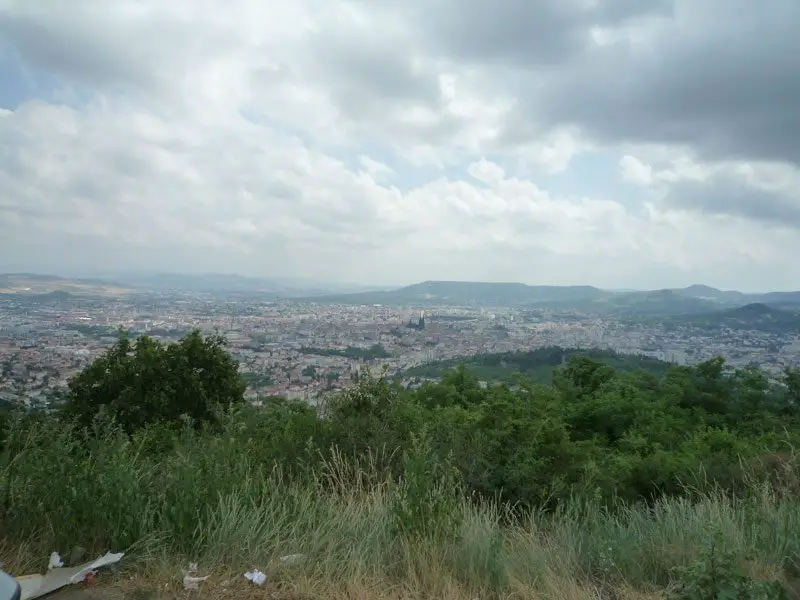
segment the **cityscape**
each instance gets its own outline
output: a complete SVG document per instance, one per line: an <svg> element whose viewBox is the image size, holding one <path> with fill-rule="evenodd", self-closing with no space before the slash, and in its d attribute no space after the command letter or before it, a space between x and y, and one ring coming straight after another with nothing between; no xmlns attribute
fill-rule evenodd
<svg viewBox="0 0 800 600"><path fill-rule="evenodd" d="M246 398L256 406L275 396L313 402L325 394L353 386L364 369L398 379L406 387L418 382L404 374L414 367L481 354L529 351L547 347L611 350L622 354L643 355L674 364L695 364L721 355L732 368L755 364L777 378L786 367L800 364L800 336L795 328L764 327L764 318L736 322L737 327L700 325L692 318L593 314L566 308L527 306L456 306L450 301L437 305L435 298L426 297L425 307L359 304L361 296L342 297L282 298L267 294L184 291L145 291L134 288L103 288L74 293L62 291L68 281L42 279L38 293L28 288L8 290L0 307L0 400L10 404L43 409L58 403L72 378L115 343L121 329L133 337L141 335L172 342L194 329L223 336L247 384ZM738 311L754 308L779 313L763 305L751 304Z"/></svg>

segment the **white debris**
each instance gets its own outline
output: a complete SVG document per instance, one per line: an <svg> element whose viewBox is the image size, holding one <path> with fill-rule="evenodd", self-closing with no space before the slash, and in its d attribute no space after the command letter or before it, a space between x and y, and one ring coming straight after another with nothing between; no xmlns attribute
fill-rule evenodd
<svg viewBox="0 0 800 600"><path fill-rule="evenodd" d="M60 556L59 552L52 552L50 556L48 567L48 571L49 571L55 568L63 567L64 563Z"/></svg>
<svg viewBox="0 0 800 600"><path fill-rule="evenodd" d="M194 562L189 564L187 569L182 571L183 573L183 581L184 589L189 590L199 590L199 583L206 581L211 576L197 576L198 568L198 563Z"/></svg>
<svg viewBox="0 0 800 600"><path fill-rule="evenodd" d="M63 564L57 553L53 553L50 558L50 565L45 575L37 574L18 577L16 579L21 588L21 600L31 600L51 593L65 586L83 582L88 574L95 572L102 567L114 564L120 561L125 553L113 553L109 552L94 561L73 567L62 567L55 564L58 563Z"/></svg>
<svg viewBox="0 0 800 600"><path fill-rule="evenodd" d="M257 569L246 572L243 576L257 586L262 586L267 582L267 577L264 573Z"/></svg>
<svg viewBox="0 0 800 600"><path fill-rule="evenodd" d="M64 569L64 571L78 569L70 578L69 583L73 584L83 582L85 577L88 573L97 571L100 568L114 564L119 562L124 555L124 553L113 553L109 552L94 561L71 569Z"/></svg>
<svg viewBox="0 0 800 600"><path fill-rule="evenodd" d="M279 560L283 565L287 566L291 566L297 564L305 558L305 554L292 554L290 555L280 556Z"/></svg>
<svg viewBox="0 0 800 600"><path fill-rule="evenodd" d="M203 577L188 575L184 575L183 581L184 589L189 590L199 590L199 583L206 581L210 576L201 576Z"/></svg>
<svg viewBox="0 0 800 600"><path fill-rule="evenodd" d="M35 598L43 594L38 593L44 584L44 576L40 574L33 574L15 578L20 587L21 593L20 600L27 600ZM57 589L64 586L58 586L53 589Z"/></svg>

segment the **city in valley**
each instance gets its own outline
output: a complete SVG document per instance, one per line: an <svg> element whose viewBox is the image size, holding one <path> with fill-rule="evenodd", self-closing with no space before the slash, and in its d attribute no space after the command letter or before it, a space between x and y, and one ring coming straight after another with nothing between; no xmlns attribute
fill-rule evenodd
<svg viewBox="0 0 800 600"><path fill-rule="evenodd" d="M273 395L313 402L324 393L352 386L364 369L394 377L408 387L421 379L408 374L416 367L474 355L527 351L545 347L612 350L622 354L644 355L674 364L692 364L722 355L732 367L756 364L776 375L800 360L800 320L791 293L777 293L759 298L697 286L680 290L608 294L594 288L539 288L517 284L472 284L453 282L428 282L405 288L347 294L284 298L281 291L227 290L223 286L186 286L186 290L167 286L129 286L26 275L7 275L0 306L0 400L42 409L58 402L72 377L114 344L123 329L132 337L145 335L165 341L176 340L193 329L224 336L247 384L247 397L256 404Z"/></svg>

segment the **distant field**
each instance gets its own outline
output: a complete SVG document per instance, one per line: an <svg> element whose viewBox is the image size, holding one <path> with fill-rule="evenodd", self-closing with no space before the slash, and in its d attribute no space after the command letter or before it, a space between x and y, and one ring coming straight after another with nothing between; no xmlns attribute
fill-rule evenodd
<svg viewBox="0 0 800 600"><path fill-rule="evenodd" d="M64 292L79 295L125 295L131 293L132 289L117 284L95 280L84 280L63 278L52 276L25 274L2 274L0 278L0 294L47 294L53 292Z"/></svg>
<svg viewBox="0 0 800 600"><path fill-rule="evenodd" d="M573 355L583 355L607 364L622 372L638 370L643 370L658 375L664 375L672 365L654 358L644 356L620 354L613 351L592 349L564 349L556 347L549 347L527 352L513 352L494 354L482 354L469 357L461 357L414 367L402 373L407 377L438 377L462 364L480 380L514 383L521 374L535 383L551 384L553 371Z"/></svg>

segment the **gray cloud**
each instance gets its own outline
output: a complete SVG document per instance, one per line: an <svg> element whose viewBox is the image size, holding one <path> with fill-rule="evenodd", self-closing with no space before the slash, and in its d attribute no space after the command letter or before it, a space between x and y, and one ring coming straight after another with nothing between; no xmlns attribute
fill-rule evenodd
<svg viewBox="0 0 800 600"><path fill-rule="evenodd" d="M725 215L733 215L776 225L800 228L800 204L797 200L783 193L758 188L746 185L741 179L726 175L719 175L706 182L682 181L670 185L665 202L672 206L700 211L708 214Z"/></svg>
<svg viewBox="0 0 800 600"><path fill-rule="evenodd" d="M693 11L685 0L679 20L658 30L649 45L615 44L594 51L578 63L551 76L543 85L535 85L515 117L526 122L532 113L540 123L571 123L601 142L685 143L707 159L755 159L785 161L800 165L800 113L796 110L800 103L800 4L792 0L773 0L766 4L714 0L702 3L702 10Z"/></svg>
<svg viewBox="0 0 800 600"><path fill-rule="evenodd" d="M341 96L342 103L351 105L357 110L376 97L376 91L382 100L391 99L402 102L411 100L435 106L441 101L437 73L429 69L415 69L412 63L413 56L399 50L401 46L390 37L381 36L378 31L356 39L350 31L337 30L315 38L311 50L314 61L313 70L319 76L324 77Z"/></svg>
<svg viewBox="0 0 800 600"><path fill-rule="evenodd" d="M113 37L108 36L106 31L84 31L80 23L75 23L76 27L64 27L47 19L39 19L0 12L0 50L13 51L29 65L46 69L51 73L95 84L122 83L149 84L152 78L146 71L140 68L127 52L117 52L120 48L113 43ZM83 24L91 29L91 22ZM95 22L95 27L103 27Z"/></svg>
<svg viewBox="0 0 800 600"><path fill-rule="evenodd" d="M442 60L455 69L481 68L485 87L502 95L517 95L517 105L499 136L506 148L534 140L549 129L566 124L578 126L585 134L602 143L639 142L689 145L709 159L725 158L783 160L800 165L800 51L800 4L795 0L772 0L761 4L740 0L537 0L408 0L376 4L363 1L357 3L371 21L357 25L326 11L319 18L319 29L292 57L293 66L281 63L281 72L323 83L331 101L353 125L396 138L408 124L392 126L397 107L423 106L439 115L438 121L413 128L419 139L442 144L469 124L445 111L438 78ZM157 19L138 18L136 11L101 11L77 2L59 5L51 11L29 9L0 12L0 39L27 61L54 73L94 83L123 83L148 89L179 77L184 62L212 59L223 53L234 33L222 26L204 30L202 40L191 33L202 25L160 10ZM592 42L591 29L602 27L612 36L627 28L644 41L618 40L601 47Z"/></svg>
<svg viewBox="0 0 800 600"><path fill-rule="evenodd" d="M722 161L783 162L800 167L800 26L800 4L795 0L773 0L760 4L739 0L687 0L640 2L625 0L601 2L446 0L437 3L407 2L395 12L417 25L416 44L456 65L483 68L488 81L517 99L516 105L501 129L494 148L499 151L517 148L562 126L574 126L587 138L602 145L639 144L664 144L687 148L698 158L712 162ZM718 177L704 183L678 182L670 187L667 203L713 214L734 214L753 219L800 227L798 200L749 186L733 178ZM592 41L592 28L605 28L606 45ZM380 90L381 82L374 77L371 82Z"/></svg>
<svg viewBox="0 0 800 600"><path fill-rule="evenodd" d="M558 65L566 63L589 48L589 31L592 26L615 26L637 17L670 15L672 8L673 0L611 0L589 3L582 0L542 0L535 2L527 0L446 0L437 2L411 2L405 3L412 16L411 20L426 32L428 44L435 51L451 57L481 63L532 65Z"/></svg>
<svg viewBox="0 0 800 600"><path fill-rule="evenodd" d="M735 0L654 0L650 1L610 0L589 3L576 0L503 0L443 0L434 3L409 1L396 4L392 15L406 19L410 35L405 48L395 48L404 57L413 46L462 66L487 67L486 75L498 90L518 95L518 103L501 136L507 146L523 143L556 126L573 125L601 143L663 143L688 145L708 159L758 159L800 163L800 66L800 4L794 0L770 0L767 4ZM412 92L425 99L431 88L406 77L406 65L383 60L373 74L362 73L360 92L382 94L402 81L406 97ZM592 42L591 29L604 27L613 40L603 47ZM639 41L612 37L627 28Z"/></svg>

